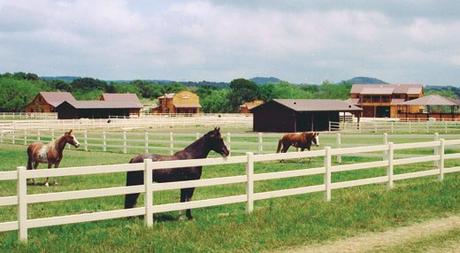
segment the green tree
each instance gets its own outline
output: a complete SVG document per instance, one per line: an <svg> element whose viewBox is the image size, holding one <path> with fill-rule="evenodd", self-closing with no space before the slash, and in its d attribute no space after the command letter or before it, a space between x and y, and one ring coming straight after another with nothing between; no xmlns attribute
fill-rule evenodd
<svg viewBox="0 0 460 253"><path fill-rule="evenodd" d="M255 99L259 98L259 87L253 82L247 79L239 78L240 79L235 79L230 82L230 92L228 96L229 102L231 109L231 111L236 112L241 104L247 101L251 101Z"/></svg>

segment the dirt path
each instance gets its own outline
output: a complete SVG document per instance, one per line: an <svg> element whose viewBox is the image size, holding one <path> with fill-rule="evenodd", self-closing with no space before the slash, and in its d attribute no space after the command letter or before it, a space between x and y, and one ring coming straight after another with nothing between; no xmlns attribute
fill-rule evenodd
<svg viewBox="0 0 460 253"><path fill-rule="evenodd" d="M424 238L433 235L446 232L460 227L460 216L451 216L451 217L433 220L425 222L404 227L397 228L382 232L368 233L336 241L321 245L314 245L302 247L283 249L275 252L300 253L338 253L336 252L345 253L366 252L381 249L410 241Z"/></svg>

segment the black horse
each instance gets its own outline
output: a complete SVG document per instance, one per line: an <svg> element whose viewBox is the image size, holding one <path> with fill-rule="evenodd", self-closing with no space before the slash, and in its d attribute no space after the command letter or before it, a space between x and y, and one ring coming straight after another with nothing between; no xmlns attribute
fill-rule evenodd
<svg viewBox="0 0 460 253"><path fill-rule="evenodd" d="M202 137L191 144L184 149L171 156L166 156L154 154L149 154L139 155L131 159L129 163L142 163L144 159L152 159L152 161L161 161L174 160L193 159L206 158L211 150L215 151L225 157L229 155L229 152L223 141L220 132L220 128L215 128L215 129L207 133ZM168 182L200 179L202 172L202 166L198 166L196 167L191 167L155 170L153 172L153 181L161 183L162 182ZM143 171L132 171L127 173L126 186L139 185L144 183ZM134 193L125 195L125 208L133 208L136 204L139 193ZM181 190L180 201L185 202L190 201L192 197L195 188L185 188ZM192 219L191 211L187 208L186 215L188 219Z"/></svg>

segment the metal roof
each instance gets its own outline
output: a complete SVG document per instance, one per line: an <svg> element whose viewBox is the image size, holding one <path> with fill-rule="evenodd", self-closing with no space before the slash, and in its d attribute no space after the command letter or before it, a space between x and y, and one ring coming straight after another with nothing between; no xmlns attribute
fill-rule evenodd
<svg viewBox="0 0 460 253"><path fill-rule="evenodd" d="M40 92L39 94L41 95L46 102L54 107L56 107L60 104L65 101L76 101L76 100L71 93L67 92Z"/></svg>
<svg viewBox="0 0 460 253"><path fill-rule="evenodd" d="M126 108L142 108L143 106L140 102L136 94L130 93L104 93L102 96L103 100L115 105L123 106Z"/></svg>
<svg viewBox="0 0 460 253"><path fill-rule="evenodd" d="M401 105L417 105L432 106L436 105L447 106L454 106L458 105L457 103L448 98L443 97L439 95L428 95L430 96L426 96L411 100L401 103Z"/></svg>
<svg viewBox="0 0 460 253"><path fill-rule="evenodd" d="M293 110L298 111L362 111L362 109L348 102L343 100L325 99L274 99L275 102L285 106Z"/></svg>
<svg viewBox="0 0 460 253"><path fill-rule="evenodd" d="M420 84L353 84L350 93L354 94L358 93L359 94L367 94L371 95L376 94L374 95L397 94L408 94L413 95L420 94L424 87Z"/></svg>

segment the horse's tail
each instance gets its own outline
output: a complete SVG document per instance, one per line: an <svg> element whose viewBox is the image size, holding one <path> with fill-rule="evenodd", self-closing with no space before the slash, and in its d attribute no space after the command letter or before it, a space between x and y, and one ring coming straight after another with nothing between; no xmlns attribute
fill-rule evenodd
<svg viewBox="0 0 460 253"><path fill-rule="evenodd" d="M126 182L126 186L139 185L143 184L144 180L143 171L129 171L128 173L127 171ZM134 193L130 194L125 194L125 199L124 208L133 208L136 204L139 193ZM138 157L134 157L128 162L131 163L140 163L143 161L135 158L139 158Z"/></svg>
<svg viewBox="0 0 460 253"><path fill-rule="evenodd" d="M33 169L32 162L32 150L30 146L27 149L27 154L28 158L27 165L27 170L31 170Z"/></svg>
<svg viewBox="0 0 460 253"><path fill-rule="evenodd" d="M279 153L281 149L282 145L282 143L283 139L280 139L278 143L277 149L277 153Z"/></svg>

